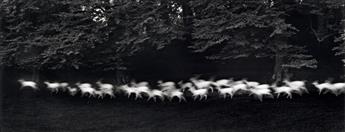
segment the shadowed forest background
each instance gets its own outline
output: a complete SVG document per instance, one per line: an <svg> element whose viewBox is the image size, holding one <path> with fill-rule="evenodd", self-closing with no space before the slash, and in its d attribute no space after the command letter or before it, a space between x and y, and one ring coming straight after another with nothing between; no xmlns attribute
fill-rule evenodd
<svg viewBox="0 0 345 132"><path fill-rule="evenodd" d="M189 96L187 102L167 101L156 102L133 99L123 95L116 95L116 98L108 98L100 99L68 95L64 92L52 93L44 89L37 91L30 89L19 90L18 78L35 82L42 88L45 81L74 83L80 81L92 83L100 80L114 84L127 83L133 79L137 81L147 81L154 84L157 80L174 81L186 80L193 76L200 75L204 79L233 77L237 80L243 78L269 84L288 78L292 80L323 81L331 78L336 82L343 82L345 78L345 0L340 0L0 0L0 84L2 95L0 118L0 131L9 132L85 131L120 131L127 132L140 131L155 132L196 131L201 132L217 131L221 132L236 131L294 131L345 131L344 95L337 96L328 94L319 95L316 88L310 84L306 84L311 93L300 96L293 94L293 99L279 98L266 98L261 102L248 96L237 96L231 100L212 97L202 101L193 101Z"/></svg>
<svg viewBox="0 0 345 132"><path fill-rule="evenodd" d="M340 0L262 0L244 1L218 0L214 1L206 0L109 0L95 0L91 1L83 0L72 1L66 0L59 1L43 0L3 0L1 4L0 23L0 59L5 72L14 73L10 70L26 72L33 75L29 78L36 80L41 76L49 76L52 80L61 77L81 75L103 76L108 75L119 80L126 80L130 78L145 79L184 79L196 74L240 77L270 81L274 80L278 81L286 77L292 77L296 79L326 79L330 77L340 79L344 73L344 55L345 51L344 36L344 20L345 10L344 1Z"/></svg>

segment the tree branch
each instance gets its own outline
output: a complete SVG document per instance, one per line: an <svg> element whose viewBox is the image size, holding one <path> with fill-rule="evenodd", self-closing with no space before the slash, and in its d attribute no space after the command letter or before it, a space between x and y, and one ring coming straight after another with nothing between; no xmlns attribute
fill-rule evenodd
<svg viewBox="0 0 345 132"><path fill-rule="evenodd" d="M320 37L318 33L316 31L312 26L312 21L310 21L310 28L313 34L316 38L319 43L330 37L336 33L331 33L326 35L322 37Z"/></svg>

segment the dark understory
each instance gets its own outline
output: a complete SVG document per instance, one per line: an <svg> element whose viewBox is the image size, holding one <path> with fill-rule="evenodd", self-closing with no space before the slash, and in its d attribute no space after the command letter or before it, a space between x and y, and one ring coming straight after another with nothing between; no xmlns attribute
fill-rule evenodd
<svg viewBox="0 0 345 132"><path fill-rule="evenodd" d="M213 97L206 101L193 101L188 98L188 102L178 103L177 101L169 102L147 102L144 100L135 101L124 97L118 97L114 99L105 99L101 100L69 96L65 94L51 95L45 92L39 92L35 93L29 90L25 90L18 93L5 96L3 102L3 125L2 132L90 132L98 131L101 132L112 132L116 131L125 132L139 131L150 132L191 132L193 131L198 132L215 131L219 132L256 131L270 131L275 132L284 131L308 131L312 132L321 131L325 131L330 132L335 131L345 131L345 123L344 96L322 95L320 96L315 94L299 96L295 95L293 99L266 99L262 102L255 100L251 97L244 96L226 100Z"/></svg>

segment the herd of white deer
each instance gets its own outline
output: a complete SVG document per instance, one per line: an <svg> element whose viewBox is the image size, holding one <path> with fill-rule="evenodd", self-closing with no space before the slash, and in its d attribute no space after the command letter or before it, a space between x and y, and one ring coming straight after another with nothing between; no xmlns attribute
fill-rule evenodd
<svg viewBox="0 0 345 132"><path fill-rule="evenodd" d="M80 83L70 84L66 82L54 82L44 81L45 87L47 90L53 93L66 92L73 96L77 95L78 93L82 96L92 97L102 99L107 96L111 98L114 98L116 94L124 94L129 98L133 95L135 100L144 98L148 101L152 100L156 102L158 99L163 100L167 99L172 100L177 98L179 102L186 101L185 95L190 94L194 100L206 100L211 93L216 93L212 95L218 95L223 98L232 97L236 95L242 95L246 94L254 97L262 101L264 97L274 98L274 97L278 98L283 95L291 99L294 93L301 95L309 92L306 87L306 81L294 81L284 80L281 85L273 84L265 84L254 81L248 81L245 79L235 81L232 79L222 79L214 81L206 80L196 78L192 78L186 82L160 81L158 81L156 87L151 85L147 82L136 82L132 81L131 83L119 85L115 85L110 83L104 83L98 80L95 84L87 83ZM328 92L337 96L341 94L345 94L345 82L332 83L328 81L321 83L316 81L311 83L318 91L319 94L324 94ZM21 79L17 81L21 84L21 88L30 88L34 90L40 90L36 82Z"/></svg>

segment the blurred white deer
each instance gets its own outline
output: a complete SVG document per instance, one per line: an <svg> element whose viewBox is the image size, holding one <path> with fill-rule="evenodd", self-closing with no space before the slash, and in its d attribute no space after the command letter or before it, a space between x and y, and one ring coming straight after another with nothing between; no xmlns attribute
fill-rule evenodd
<svg viewBox="0 0 345 132"><path fill-rule="evenodd" d="M123 85L122 85L118 88L121 89L126 94L129 99L131 95L134 94L135 96L135 100L139 99L137 98L142 98L142 96L141 96L139 91L137 90L138 89L132 86L130 86L127 84Z"/></svg>
<svg viewBox="0 0 345 132"><path fill-rule="evenodd" d="M95 90L90 83L78 83L80 82L76 83L76 85L80 88L81 92L82 97L83 96L87 94L88 94L88 97L94 96L94 94Z"/></svg>
<svg viewBox="0 0 345 132"><path fill-rule="evenodd" d="M155 100L153 101L156 102L157 98L156 100L157 97L161 99L163 102L164 98L164 94L161 90L155 89L151 90L150 89L150 93L149 91L147 102L148 101L151 99Z"/></svg>
<svg viewBox="0 0 345 132"><path fill-rule="evenodd" d="M163 91L169 90L172 89L176 89L176 85L175 82L170 81L164 82L161 80L160 80L156 83L158 83L158 87Z"/></svg>
<svg viewBox="0 0 345 132"><path fill-rule="evenodd" d="M52 92L58 92L59 90L60 84L56 82L52 82L44 81L44 83L47 87L49 91L50 90Z"/></svg>
<svg viewBox="0 0 345 132"><path fill-rule="evenodd" d="M320 95L322 92L322 91L326 90L330 90L331 88L332 87L333 87L331 83L328 81L327 81L323 83L319 84L318 81L314 81L312 84L318 89Z"/></svg>
<svg viewBox="0 0 345 132"><path fill-rule="evenodd" d="M113 98L115 97L113 89L114 89L114 86L111 84L107 83L103 83L99 81L96 82L96 83L99 87L99 88L102 93L102 98L104 94L105 95L107 95L111 97L109 98Z"/></svg>
<svg viewBox="0 0 345 132"><path fill-rule="evenodd" d="M24 79L19 79L18 81L21 85L20 89L21 87L21 89L27 87L29 87L33 89L34 90L39 90L37 86L36 82L23 80Z"/></svg>
<svg viewBox="0 0 345 132"><path fill-rule="evenodd" d="M234 88L230 87L225 87L227 88L222 88L218 89L219 95L223 96L223 98L226 98L228 94L229 96L230 94L230 98L232 98L235 92L236 92Z"/></svg>
<svg viewBox="0 0 345 132"><path fill-rule="evenodd" d="M111 84L107 83L102 83L101 81L97 81L96 83L99 87L101 89L112 89L115 87Z"/></svg>
<svg viewBox="0 0 345 132"><path fill-rule="evenodd" d="M281 86L276 86L276 84L273 84L272 86L272 90L273 89L275 94L277 94L277 98L279 98L280 94L285 94L288 96L286 97L292 99L292 93L293 89L292 89L288 86L285 85Z"/></svg>
<svg viewBox="0 0 345 132"><path fill-rule="evenodd" d="M67 87L69 94L73 96L77 94L78 90L77 88L68 86Z"/></svg>
<svg viewBox="0 0 345 132"><path fill-rule="evenodd" d="M261 84L255 81L248 81L245 79L241 80L243 81L243 83L247 85L247 88L253 88Z"/></svg>
<svg viewBox="0 0 345 132"><path fill-rule="evenodd" d="M250 95L254 95L256 97L262 102L263 98L263 96L267 96L271 98L273 98L273 94L272 96L271 91L269 88L271 87L267 84L263 84L255 86L255 88L249 89L250 93Z"/></svg>
<svg viewBox="0 0 345 132"><path fill-rule="evenodd" d="M292 89L300 95L302 95L303 92L309 93L305 86L305 81L290 81L286 79L285 78L283 82Z"/></svg>
<svg viewBox="0 0 345 132"><path fill-rule="evenodd" d="M194 84L196 89L209 89L213 92L214 91L212 85L214 85L214 82L210 81L203 80L201 79L191 78L190 81Z"/></svg>
<svg viewBox="0 0 345 132"><path fill-rule="evenodd" d="M233 82L231 86L234 90L234 94L238 92L242 92L240 91L244 92L248 91L248 85L243 82L245 81L241 80L239 81L237 81Z"/></svg>
<svg viewBox="0 0 345 132"><path fill-rule="evenodd" d="M195 87L191 87L188 89L192 94L194 100L196 100L199 96L199 100L202 100L204 97L205 101L207 99L208 89L195 89Z"/></svg>
<svg viewBox="0 0 345 132"><path fill-rule="evenodd" d="M341 94L345 91L345 83L335 83L331 85L333 86L329 89L333 92L336 96L337 96Z"/></svg>
<svg viewBox="0 0 345 132"><path fill-rule="evenodd" d="M59 87L63 90L61 91L66 91L68 86L70 85L66 82L62 82L58 84L61 86Z"/></svg>
<svg viewBox="0 0 345 132"><path fill-rule="evenodd" d="M172 99L174 98L178 98L179 102L183 101L181 100L185 101L186 101L186 100L182 91L180 90L182 89L178 89L175 87L176 88L171 88L164 90L162 90L163 94L167 96L170 101L174 100Z"/></svg>
<svg viewBox="0 0 345 132"><path fill-rule="evenodd" d="M149 96L150 95L150 91L151 91L149 87L147 86L139 86L137 87L136 88L136 89L140 95L144 95Z"/></svg>
<svg viewBox="0 0 345 132"><path fill-rule="evenodd" d="M99 99L99 98L103 99L104 97L104 92L100 90L95 90L93 96Z"/></svg>
<svg viewBox="0 0 345 132"><path fill-rule="evenodd" d="M223 87L230 87L230 86L233 81L232 79L219 79L221 80L217 80L217 81L213 83L216 87L218 89L222 88Z"/></svg>

